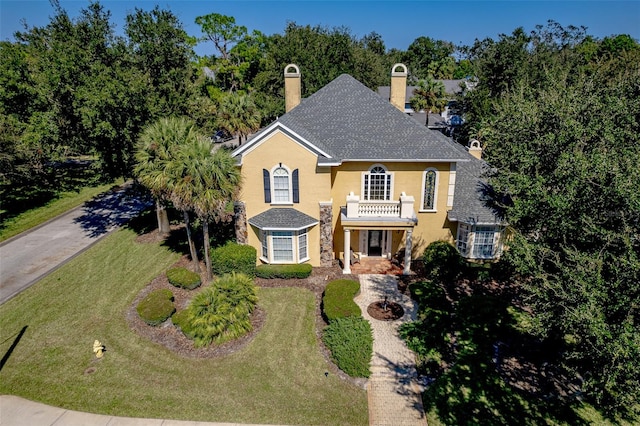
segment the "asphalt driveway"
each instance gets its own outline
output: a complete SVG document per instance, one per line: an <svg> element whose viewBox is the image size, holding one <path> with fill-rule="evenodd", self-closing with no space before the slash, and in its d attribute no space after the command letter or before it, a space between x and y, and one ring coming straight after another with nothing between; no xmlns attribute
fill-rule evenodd
<svg viewBox="0 0 640 426"><path fill-rule="evenodd" d="M79 207L53 219L40 226L25 232L0 244L0 304L10 299L46 275L59 267L144 210L152 205L152 200L142 197L129 184L99 196Z"/></svg>

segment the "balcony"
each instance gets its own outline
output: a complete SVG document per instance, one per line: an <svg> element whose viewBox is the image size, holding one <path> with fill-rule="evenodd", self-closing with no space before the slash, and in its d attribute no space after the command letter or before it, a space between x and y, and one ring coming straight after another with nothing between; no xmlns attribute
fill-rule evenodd
<svg viewBox="0 0 640 426"><path fill-rule="evenodd" d="M360 197L352 192L347 196L346 203L346 218L351 219L371 219L375 218L386 219L415 219L414 206L415 201L413 196L408 196L403 192L400 197L400 201L390 200L360 200Z"/></svg>

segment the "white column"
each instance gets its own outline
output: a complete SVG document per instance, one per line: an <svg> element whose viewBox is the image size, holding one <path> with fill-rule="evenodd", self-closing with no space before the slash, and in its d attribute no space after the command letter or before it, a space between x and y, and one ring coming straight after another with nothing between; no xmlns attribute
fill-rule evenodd
<svg viewBox="0 0 640 426"><path fill-rule="evenodd" d="M344 263L343 270L343 274L351 274L350 263L351 258L350 235L350 229L344 229L344 252L343 259L344 257L343 265Z"/></svg>
<svg viewBox="0 0 640 426"><path fill-rule="evenodd" d="M404 264L403 275L409 275L411 272L411 261L412 239L412 229L408 229L406 232L405 253Z"/></svg>

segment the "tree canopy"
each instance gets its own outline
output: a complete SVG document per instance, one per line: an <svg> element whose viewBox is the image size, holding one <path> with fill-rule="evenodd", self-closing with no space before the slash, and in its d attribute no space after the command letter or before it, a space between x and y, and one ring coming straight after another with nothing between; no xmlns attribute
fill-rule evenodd
<svg viewBox="0 0 640 426"><path fill-rule="evenodd" d="M527 37L520 29L496 42L484 41L477 45L478 89L467 101L471 111L471 135L483 142L485 159L493 166L490 181L496 193L493 204L509 224L514 234L504 258L526 289L540 336L556 341L562 346L566 366L584 380L584 389L597 403L612 410L633 409L640 396L640 316L637 308L640 302L640 156L640 49L637 43L613 48L605 41L596 44L595 54L585 55L585 44L594 42L578 28L563 28L552 22Z"/></svg>

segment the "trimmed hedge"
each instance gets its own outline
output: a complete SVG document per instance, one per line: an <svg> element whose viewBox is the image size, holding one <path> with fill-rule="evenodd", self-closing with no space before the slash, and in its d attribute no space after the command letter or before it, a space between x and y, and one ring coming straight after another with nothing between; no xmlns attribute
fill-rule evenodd
<svg viewBox="0 0 640 426"><path fill-rule="evenodd" d="M464 260L458 251L453 245L446 241L434 241L428 245L423 254L423 260L426 278L444 283L449 283L455 280L461 273L464 267Z"/></svg>
<svg viewBox="0 0 640 426"><path fill-rule="evenodd" d="M323 312L328 321L331 321L340 318L349 317L353 316L357 317L361 316L361 311L359 307L353 300L360 288L359 282L353 280L343 279L338 279L328 283L323 294Z"/></svg>
<svg viewBox="0 0 640 426"><path fill-rule="evenodd" d="M368 321L361 317L352 316L336 319L330 323L323 333L323 341L327 347L331 352L331 357L338 367L347 374L352 377L363 377L368 378L370 375L370 363L373 350L373 334L371 326Z"/></svg>
<svg viewBox="0 0 640 426"><path fill-rule="evenodd" d="M260 278L270 279L274 279L278 278L283 279L306 278L312 273L312 266L308 264L274 265L270 264L265 264L256 266L256 276Z"/></svg>
<svg viewBox="0 0 640 426"><path fill-rule="evenodd" d="M196 288L201 285L201 278L198 274L183 267L178 267L170 269L165 273L169 282L176 287L183 288L191 290Z"/></svg>
<svg viewBox="0 0 640 426"><path fill-rule="evenodd" d="M175 313L171 318L173 324L189 339L193 339L195 335L190 320L188 309L184 309Z"/></svg>
<svg viewBox="0 0 640 426"><path fill-rule="evenodd" d="M223 246L216 248L211 251L211 259L213 273L217 275L222 275L234 272L243 273L253 278L256 273L257 254L256 249L248 245L243 245L232 242L229 242Z"/></svg>
<svg viewBox="0 0 640 426"><path fill-rule="evenodd" d="M150 292L138 305L136 310L143 321L152 326L156 326L167 320L176 311L173 301L174 300L173 293L167 289L161 289Z"/></svg>

